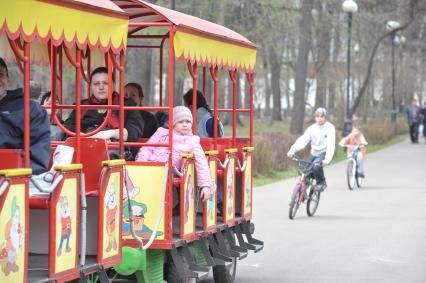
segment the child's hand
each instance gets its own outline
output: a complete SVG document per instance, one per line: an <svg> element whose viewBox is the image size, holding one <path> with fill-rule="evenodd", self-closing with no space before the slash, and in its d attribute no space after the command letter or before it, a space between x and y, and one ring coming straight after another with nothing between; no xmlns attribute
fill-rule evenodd
<svg viewBox="0 0 426 283"><path fill-rule="evenodd" d="M201 193L201 197L203 201L206 201L210 199L211 197L210 188L208 187L202 187Z"/></svg>

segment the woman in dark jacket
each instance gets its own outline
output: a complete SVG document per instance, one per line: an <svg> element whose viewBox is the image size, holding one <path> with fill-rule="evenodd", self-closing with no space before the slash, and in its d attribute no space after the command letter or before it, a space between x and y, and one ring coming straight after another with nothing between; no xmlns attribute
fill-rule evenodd
<svg viewBox="0 0 426 283"><path fill-rule="evenodd" d="M91 72L90 80L91 96L80 103L83 105L106 105L108 97L108 69L105 67L100 67ZM125 111L124 124L124 141L135 141L142 136L144 126L144 122L138 111ZM107 114L107 109L81 109L81 131L84 133L91 132L100 126L103 122ZM119 110L113 110L105 128L91 137L96 138L100 138L108 140L119 140ZM65 122L65 127L71 131L75 131L75 109ZM117 105L119 104L119 94L113 91L112 104ZM136 104L130 99L124 99L124 106L136 106Z"/></svg>

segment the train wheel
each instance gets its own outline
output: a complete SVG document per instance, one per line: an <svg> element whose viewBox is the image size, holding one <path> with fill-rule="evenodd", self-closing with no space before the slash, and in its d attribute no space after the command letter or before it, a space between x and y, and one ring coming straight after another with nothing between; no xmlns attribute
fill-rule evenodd
<svg viewBox="0 0 426 283"><path fill-rule="evenodd" d="M195 283L197 282L195 278L193 278L181 279L178 274L176 267L172 260L170 258L170 261L168 265L168 267L165 271L167 272L166 278L168 283ZM188 265L184 259L183 263L185 268L188 268Z"/></svg>
<svg viewBox="0 0 426 283"><path fill-rule="evenodd" d="M89 283L96 283L100 281L100 278L98 273L92 273L94 274L87 275L86 278L86 282Z"/></svg>

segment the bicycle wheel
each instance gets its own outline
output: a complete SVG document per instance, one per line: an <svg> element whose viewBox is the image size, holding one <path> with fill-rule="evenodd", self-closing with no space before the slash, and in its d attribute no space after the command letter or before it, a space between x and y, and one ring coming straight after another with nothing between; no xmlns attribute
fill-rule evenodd
<svg viewBox="0 0 426 283"><path fill-rule="evenodd" d="M347 167L347 180L348 188L351 190L353 190L355 186L356 180L356 165L354 160L352 159L351 158L348 162Z"/></svg>
<svg viewBox="0 0 426 283"><path fill-rule="evenodd" d="M300 205L300 203L299 201L302 188L302 186L301 184L297 184L294 188L289 206L289 217L290 219L294 219L295 216L298 209Z"/></svg>
<svg viewBox="0 0 426 283"><path fill-rule="evenodd" d="M362 184L363 178L359 177L357 172L356 177L356 183L358 188L360 188Z"/></svg>
<svg viewBox="0 0 426 283"><path fill-rule="evenodd" d="M308 216L312 217L315 213L318 207L320 199L321 192L317 191L314 190L312 186L309 192L309 198L307 204L307 208L306 206Z"/></svg>

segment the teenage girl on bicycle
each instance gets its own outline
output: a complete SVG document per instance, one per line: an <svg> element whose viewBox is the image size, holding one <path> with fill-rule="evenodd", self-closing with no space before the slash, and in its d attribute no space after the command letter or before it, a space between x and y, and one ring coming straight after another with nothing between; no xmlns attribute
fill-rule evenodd
<svg viewBox="0 0 426 283"><path fill-rule="evenodd" d="M353 127L352 132L347 136L342 139L339 143L340 146L347 146L347 155L349 158L352 154L352 151L355 145L361 147L356 156L357 168L358 172L357 173L359 177L363 178L365 177L364 172L364 168L363 161L365 157L366 153L366 145L368 144L364 136L358 127L354 126Z"/></svg>
<svg viewBox="0 0 426 283"><path fill-rule="evenodd" d="M295 153L305 148L309 143L311 147L310 155L308 161L314 164L313 169L314 176L317 184L315 190L322 191L327 187L322 165L326 165L330 163L335 151L335 128L331 123L327 121L327 112L325 108L320 107L314 112L315 124L314 124L307 128L303 135L296 140L296 141L291 147L287 154L289 158L293 157Z"/></svg>

